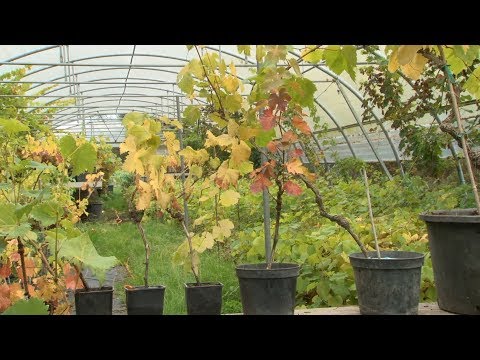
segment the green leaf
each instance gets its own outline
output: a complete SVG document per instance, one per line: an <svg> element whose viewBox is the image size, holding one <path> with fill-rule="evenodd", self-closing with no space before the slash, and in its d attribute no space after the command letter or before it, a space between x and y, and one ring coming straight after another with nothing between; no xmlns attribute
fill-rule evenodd
<svg viewBox="0 0 480 360"><path fill-rule="evenodd" d="M327 299L327 304L331 307L337 307L342 305L343 304L343 300L341 296L337 295L334 296L330 295L329 295Z"/></svg>
<svg viewBox="0 0 480 360"><path fill-rule="evenodd" d="M131 122L132 122L137 125L141 125L143 124L146 117L147 116L143 113L137 112L131 112L127 114L123 117L122 123L125 127L126 126Z"/></svg>
<svg viewBox="0 0 480 360"><path fill-rule="evenodd" d="M253 170L253 163L249 161L243 161L238 167L238 169L242 175L248 174L252 172Z"/></svg>
<svg viewBox="0 0 480 360"><path fill-rule="evenodd" d="M42 163L34 161L30 161L30 164L26 166L29 168L32 168L38 170L45 170L50 169L52 170L56 168L55 166Z"/></svg>
<svg viewBox="0 0 480 360"><path fill-rule="evenodd" d="M105 275L106 271L117 264L118 260L113 256L105 257L99 255L88 235L85 233L75 238L66 240L63 242L59 252L59 256L67 260L81 265L84 267L88 268L94 273L101 283L103 283L105 279Z"/></svg>
<svg viewBox="0 0 480 360"><path fill-rule="evenodd" d="M311 51L317 46L315 45L309 45L302 51L302 55L308 52L309 53L302 58L307 62L314 64L316 64L322 60L323 54L323 50L321 49L316 49L315 51Z"/></svg>
<svg viewBox="0 0 480 360"><path fill-rule="evenodd" d="M263 147L267 145L276 135L274 128L266 131L262 129L263 130L260 130L258 135L255 138L255 140L256 144Z"/></svg>
<svg viewBox="0 0 480 360"><path fill-rule="evenodd" d="M49 315L48 307L41 299L37 298L31 298L27 300L20 300L6 310L2 315Z"/></svg>
<svg viewBox="0 0 480 360"><path fill-rule="evenodd" d="M354 46L348 45L341 47L337 45L330 45L324 50L323 55L326 64L335 74L340 75L344 70L348 73L353 80L355 80L355 69L357 62L356 47Z"/></svg>
<svg viewBox="0 0 480 360"><path fill-rule="evenodd" d="M30 216L34 219L38 221L45 227L47 227L54 224L63 216L64 212L63 208L56 202L52 201L48 201L37 205L33 207Z"/></svg>
<svg viewBox="0 0 480 360"><path fill-rule="evenodd" d="M18 237L22 237L26 234L31 230L31 225L28 223L21 223L21 224L13 228L9 233L9 237L15 238Z"/></svg>
<svg viewBox="0 0 480 360"><path fill-rule="evenodd" d="M225 110L229 111L230 112L235 112L241 109L242 102L242 98L240 94L235 94L231 95L227 95L225 98L224 104Z"/></svg>
<svg viewBox="0 0 480 360"><path fill-rule="evenodd" d="M329 294L330 290L330 286L328 280L324 279L320 279L318 283L316 288L318 296L323 299L326 300Z"/></svg>
<svg viewBox="0 0 480 360"><path fill-rule="evenodd" d="M186 73L178 83L179 88L184 92L189 95L193 94L194 88L194 81L192 77L189 73Z"/></svg>
<svg viewBox="0 0 480 360"><path fill-rule="evenodd" d="M69 158L74 151L75 151L77 147L75 138L71 135L66 135L61 138L59 142L60 144L60 151L63 157L65 158Z"/></svg>
<svg viewBox="0 0 480 360"><path fill-rule="evenodd" d="M193 125L194 124L199 120L201 116L201 112L198 106L192 105L190 105L185 108L183 115L184 117L184 122L189 125Z"/></svg>
<svg viewBox="0 0 480 360"><path fill-rule="evenodd" d="M80 174L84 172L93 172L97 161L97 155L96 151L94 147L91 143L84 143L74 152L71 158L71 162L73 166L72 175L74 176Z"/></svg>
<svg viewBox="0 0 480 360"><path fill-rule="evenodd" d="M464 85L464 89L466 90L478 99L480 99L480 66L473 71L473 72L465 83Z"/></svg>
<svg viewBox="0 0 480 360"><path fill-rule="evenodd" d="M251 50L250 45L237 45L237 49L240 54L244 53L246 56L250 56L251 54Z"/></svg>
<svg viewBox="0 0 480 360"><path fill-rule="evenodd" d="M348 287L343 284L330 284L330 287L334 293L334 294L338 295L343 298L342 299L347 297L350 293Z"/></svg>
<svg viewBox="0 0 480 360"><path fill-rule="evenodd" d="M0 129L9 135L19 134L17 133L29 131L29 127L18 120L16 119L10 119L0 118Z"/></svg>
<svg viewBox="0 0 480 360"><path fill-rule="evenodd" d="M15 231L16 227L18 226L17 221L17 217L15 213L15 204L0 204L0 236L9 236L10 233Z"/></svg>
<svg viewBox="0 0 480 360"><path fill-rule="evenodd" d="M288 93L291 97L293 101L299 104L304 107L312 106L314 101L314 94L316 90L315 84L310 80L306 78L293 77L285 83L286 89Z"/></svg>

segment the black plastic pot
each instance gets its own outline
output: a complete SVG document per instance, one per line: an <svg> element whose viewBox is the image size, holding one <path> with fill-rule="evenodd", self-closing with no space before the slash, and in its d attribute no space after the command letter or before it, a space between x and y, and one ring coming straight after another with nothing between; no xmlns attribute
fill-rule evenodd
<svg viewBox="0 0 480 360"><path fill-rule="evenodd" d="M382 258L378 260L376 252L368 252L369 258L365 258L363 253L356 253L349 255L350 261L354 271L355 282L357 291L360 313L364 315L416 315L418 311L421 276L421 270L424 260L424 254L414 252L398 251L384 251L380 252Z"/></svg>
<svg viewBox="0 0 480 360"><path fill-rule="evenodd" d="M108 192L113 192L114 188L114 185L113 184L109 184L108 187Z"/></svg>
<svg viewBox="0 0 480 360"><path fill-rule="evenodd" d="M163 315L164 302L165 286L158 286L147 287L141 286L130 288L125 288L126 296L127 311L128 315Z"/></svg>
<svg viewBox="0 0 480 360"><path fill-rule="evenodd" d="M85 173L83 173L76 176L76 181L79 182L85 182L86 180L86 176L87 174Z"/></svg>
<svg viewBox="0 0 480 360"><path fill-rule="evenodd" d="M222 294L223 284L217 282L215 283L210 283L201 283L198 285L195 283L185 283L185 293L187 308L187 315L220 315L222 306Z"/></svg>
<svg viewBox="0 0 480 360"><path fill-rule="evenodd" d="M91 220L97 220L101 218L103 209L103 202L97 201L93 201L95 202L90 202L87 206L86 210L89 214L88 215L88 219Z"/></svg>
<svg viewBox="0 0 480 360"><path fill-rule="evenodd" d="M471 315L480 315L480 216L475 214L475 209L464 209L462 210L436 211L420 215L421 219L425 221L427 225L435 285L437 290L437 299L439 307L444 310L455 313Z"/></svg>
<svg viewBox="0 0 480 360"><path fill-rule="evenodd" d="M272 264L272 269L267 270L265 262L258 264L247 264L236 266L236 273L239 280L242 305L244 315L293 315L295 306L296 284L300 269L300 265L289 263L276 263Z"/></svg>
<svg viewBox="0 0 480 360"><path fill-rule="evenodd" d="M109 286L105 286L100 288L92 288L88 290L83 289L79 289L75 291L75 303L76 315L112 315L113 293L113 288Z"/></svg>

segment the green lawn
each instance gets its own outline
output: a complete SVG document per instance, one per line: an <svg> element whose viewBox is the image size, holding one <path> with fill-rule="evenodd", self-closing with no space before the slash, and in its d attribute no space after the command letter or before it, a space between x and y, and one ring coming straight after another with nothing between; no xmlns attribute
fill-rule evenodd
<svg viewBox="0 0 480 360"><path fill-rule="evenodd" d="M150 285L166 285L166 290L164 310L164 314L186 314L186 308L184 296L184 282L194 282L193 275L184 271L182 267L172 265L171 257L177 246L183 241L184 237L180 227L157 220L153 220L145 223L145 231L151 246L150 267L149 279ZM133 223L125 221L118 225L112 221L101 221L82 224L83 228L89 232L91 238L100 254L105 256L114 255L125 265L131 275L121 283L117 284L115 291L118 296L125 297L123 284L142 285L144 273L144 247L137 228ZM237 278L235 274L235 266L231 258L214 248L201 255L201 281L218 281L223 283L223 313L241 312L241 305ZM113 194L113 198L104 205L115 203L118 207L122 203L118 198L119 194Z"/></svg>

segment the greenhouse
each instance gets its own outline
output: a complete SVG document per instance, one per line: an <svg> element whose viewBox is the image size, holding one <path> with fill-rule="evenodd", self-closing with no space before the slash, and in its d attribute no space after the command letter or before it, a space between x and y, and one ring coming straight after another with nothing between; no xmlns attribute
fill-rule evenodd
<svg viewBox="0 0 480 360"><path fill-rule="evenodd" d="M480 45L5 45L1 45L0 56L0 314L91 315L313 315L353 315L480 314L480 202L477 189L480 170Z"/></svg>

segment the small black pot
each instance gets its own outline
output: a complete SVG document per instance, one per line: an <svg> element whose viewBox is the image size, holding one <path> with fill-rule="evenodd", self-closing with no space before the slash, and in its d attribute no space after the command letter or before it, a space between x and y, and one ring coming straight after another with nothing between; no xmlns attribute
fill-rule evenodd
<svg viewBox="0 0 480 360"><path fill-rule="evenodd" d="M418 310L421 276L421 270L424 260L424 254L414 252L398 251L384 251L380 252L382 258L377 258L376 252L372 251L368 253L369 258L365 258L363 253L356 253L349 256L351 264L353 268L358 298L360 313L364 315L416 315Z"/></svg>
<svg viewBox="0 0 480 360"><path fill-rule="evenodd" d="M272 269L266 269L267 264L262 263L258 264L247 264L236 266L236 273L239 280L242 305L244 315L294 315L297 277L299 276L300 265L289 263L272 263Z"/></svg>
<svg viewBox="0 0 480 360"><path fill-rule="evenodd" d="M480 315L480 216L475 214L475 209L458 209L435 211L420 215L420 218L426 222L427 226L435 284L437 291L437 300L440 308L450 312L469 315Z"/></svg>
<svg viewBox="0 0 480 360"><path fill-rule="evenodd" d="M89 214L88 215L88 219L91 220L98 220L101 218L103 209L103 202L97 201L91 201L87 206L86 210Z"/></svg>
<svg viewBox="0 0 480 360"><path fill-rule="evenodd" d="M185 283L185 293L187 308L187 315L220 315L222 306L222 294L223 284L217 282L215 283L210 283L201 283L198 285L195 283Z"/></svg>
<svg viewBox="0 0 480 360"><path fill-rule="evenodd" d="M113 184L109 184L108 187L108 192L113 192L114 188L114 185Z"/></svg>
<svg viewBox="0 0 480 360"><path fill-rule="evenodd" d="M130 288L125 288L126 296L127 311L128 315L163 315L164 302L165 286L159 285L161 286L155 286L147 287L141 286Z"/></svg>
<svg viewBox="0 0 480 360"><path fill-rule="evenodd" d="M75 291L75 303L76 315L112 315L113 293L113 288L110 286L106 286L99 288L92 288L88 290L84 289L79 289Z"/></svg>

